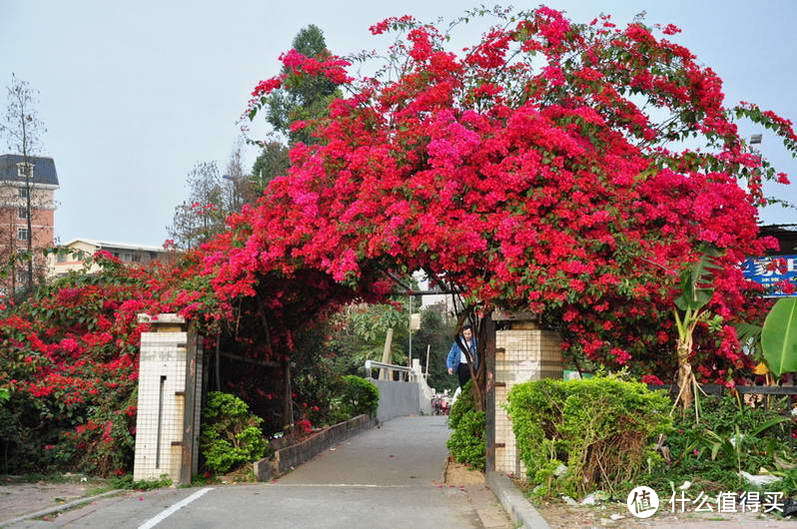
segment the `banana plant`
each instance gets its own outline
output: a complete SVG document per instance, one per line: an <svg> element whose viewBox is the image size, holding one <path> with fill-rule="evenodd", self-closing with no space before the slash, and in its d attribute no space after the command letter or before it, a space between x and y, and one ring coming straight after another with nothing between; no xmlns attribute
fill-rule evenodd
<svg viewBox="0 0 797 529"><path fill-rule="evenodd" d="M681 295L674 300L675 306L673 310L678 336L676 354L678 369L678 396L676 400L676 405L680 404L684 413L695 403L696 418L699 420L699 407L695 398L696 392L699 388L690 363L693 347L693 336L696 326L700 323L707 323L711 326L718 326L722 321L720 317L713 315L706 307L712 298L714 290L711 286L711 277L714 269L720 268L713 260L720 254L715 250L709 250L702 255L700 259L687 267L681 272L680 281Z"/></svg>
<svg viewBox="0 0 797 529"><path fill-rule="evenodd" d="M797 371L797 298L781 298L772 308L766 318L761 334L761 347L769 369L778 378L784 373Z"/></svg>

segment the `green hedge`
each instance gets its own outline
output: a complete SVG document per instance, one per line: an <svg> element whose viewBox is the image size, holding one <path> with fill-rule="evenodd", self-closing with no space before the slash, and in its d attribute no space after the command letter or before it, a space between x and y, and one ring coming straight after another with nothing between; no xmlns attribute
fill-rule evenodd
<svg viewBox="0 0 797 529"><path fill-rule="evenodd" d="M373 382L354 375L346 375L341 378L337 394L330 403L333 422L340 422L362 414L374 416L377 410L379 401L379 390Z"/></svg>
<svg viewBox="0 0 797 529"><path fill-rule="evenodd" d="M635 478L659 457L652 448L656 435L670 431L672 425L669 414L671 402L663 392L651 392L644 383L623 381L614 375L581 380L566 381L549 379L516 385L509 393L507 409L512 421L520 458L525 463L530 481L537 486L536 492L543 495L566 494L577 496L599 489L610 491L633 482Z"/></svg>
<svg viewBox="0 0 797 529"><path fill-rule="evenodd" d="M260 428L261 418L251 414L246 403L234 395L220 392L209 392L207 402L202 414L202 424L200 434L200 449L205 459L205 464L208 469L217 473L223 473L246 462L252 462L264 457L271 449Z"/></svg>
<svg viewBox="0 0 797 529"><path fill-rule="evenodd" d="M472 382L468 382L463 388L461 393L451 409L448 422L450 427L453 431L447 443L447 447L455 461L462 463L483 471L485 467L485 460L486 446L485 437L486 417L484 412L476 410L472 387Z"/></svg>

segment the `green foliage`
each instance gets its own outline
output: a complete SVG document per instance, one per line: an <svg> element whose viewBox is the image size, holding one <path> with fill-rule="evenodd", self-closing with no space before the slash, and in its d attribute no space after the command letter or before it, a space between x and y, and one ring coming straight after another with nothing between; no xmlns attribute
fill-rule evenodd
<svg viewBox="0 0 797 529"><path fill-rule="evenodd" d="M782 298L772 308L766 318L761 335L761 345L769 368L775 376L779 377L783 373L797 371L797 298Z"/></svg>
<svg viewBox="0 0 797 529"><path fill-rule="evenodd" d="M317 143L310 130L304 129L291 131L290 126L294 121L315 119L326 114L328 105L335 97L340 95L336 85L325 75L303 75L289 74L282 88L276 90L266 97L267 121L277 131L287 135L291 144L300 141L306 144ZM292 48L305 56L315 58L324 58L329 56L323 33L317 26L311 24L298 33L292 43ZM290 73L287 68L283 67L283 73Z"/></svg>
<svg viewBox="0 0 797 529"><path fill-rule="evenodd" d="M394 329L391 350L391 362L406 366L406 352L408 325L408 315L405 301L398 308L390 304L358 305L350 305L332 317L331 323L332 333L328 343L329 349L335 352L335 372L352 374L360 372L366 360L381 360L385 341L388 329Z"/></svg>
<svg viewBox="0 0 797 529"><path fill-rule="evenodd" d="M331 400L331 404L332 416L339 421L343 421L362 414L365 414L373 416L376 412L380 398L377 386L372 382L361 377L350 375L342 376L339 386L339 394Z"/></svg>
<svg viewBox="0 0 797 529"><path fill-rule="evenodd" d="M209 392L207 404L203 410L200 438L200 450L204 457L207 468L214 472L223 473L238 465L263 458L270 448L260 429L262 419L251 414L246 403L234 395L218 392Z"/></svg>
<svg viewBox="0 0 797 529"><path fill-rule="evenodd" d="M650 445L655 435L669 431L671 424L668 414L671 404L663 392L652 392L644 384L622 380L617 376L612 375L580 380L561 381L548 379L516 385L509 393L507 408L512 421L520 456L527 468L529 480L538 487L541 494L568 494L574 496L583 495L599 488L611 491L635 479L644 469L645 465L656 457Z"/></svg>
<svg viewBox="0 0 797 529"><path fill-rule="evenodd" d="M741 405L734 396L705 397L701 403L702 411L699 424L690 415L676 417L673 430L665 436L662 450L665 456L646 478L646 483L657 490L669 490L669 482L679 484L685 481L693 482L693 487L709 491L733 490L751 487L739 478L739 470L756 475L763 468L773 473L788 473L789 467L794 464L794 455L797 451L797 441L791 437L788 399L771 399L768 409ZM782 486L789 487L787 477ZM797 492L797 488L792 487L791 493Z"/></svg>
<svg viewBox="0 0 797 529"><path fill-rule="evenodd" d="M446 358L451 345L450 339L454 332L453 325L446 325L439 311L432 308L427 308L421 311L421 328L413 334L413 356L421 359L422 363L425 367L427 346L429 346L429 375L427 383L441 393L445 389L455 390L457 386L457 378L447 374Z"/></svg>
<svg viewBox="0 0 797 529"><path fill-rule="evenodd" d="M481 471L485 470L486 444L485 430L486 426L486 414L482 411L478 411L475 407L475 400L472 393L472 382L468 381L451 410L449 417L449 426L453 431L447 443L447 447L455 461L466 464Z"/></svg>
<svg viewBox="0 0 797 529"><path fill-rule="evenodd" d="M476 409L475 400L473 393L473 381L469 380L464 386L459 396L454 403L449 413L448 422L450 429L456 429L463 415L469 411Z"/></svg>
<svg viewBox="0 0 797 529"><path fill-rule="evenodd" d="M682 272L680 278L680 285L681 295L675 299L675 303L678 308L683 311L698 311L702 308L711 300L714 290L710 287L712 272L715 269L720 268L714 263L713 258L719 254L715 251L708 251L701 255L700 259L685 268Z"/></svg>
<svg viewBox="0 0 797 529"><path fill-rule="evenodd" d="M276 177L286 174L287 170L290 166L289 151L288 147L277 141L271 141L264 144L261 152L253 164L250 180L256 195L259 196L271 180Z"/></svg>
<svg viewBox="0 0 797 529"><path fill-rule="evenodd" d="M486 446L485 438L486 414L482 411L471 410L464 413L456 428L447 442L447 447L456 461L470 466L483 472L485 468Z"/></svg>

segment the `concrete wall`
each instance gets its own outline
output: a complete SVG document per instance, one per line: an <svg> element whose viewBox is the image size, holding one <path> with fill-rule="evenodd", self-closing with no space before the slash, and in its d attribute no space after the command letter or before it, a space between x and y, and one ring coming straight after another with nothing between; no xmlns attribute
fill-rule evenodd
<svg viewBox="0 0 797 529"><path fill-rule="evenodd" d="M420 389L418 384L414 382L388 381L379 380L372 380L378 387L380 394L379 405L377 411L377 418L379 422L383 422L399 416L418 415L421 409L420 404Z"/></svg>

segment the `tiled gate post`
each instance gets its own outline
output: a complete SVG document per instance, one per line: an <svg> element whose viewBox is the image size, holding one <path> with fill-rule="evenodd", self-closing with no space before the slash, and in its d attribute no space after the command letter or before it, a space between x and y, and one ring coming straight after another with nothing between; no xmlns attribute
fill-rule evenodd
<svg viewBox="0 0 797 529"><path fill-rule="evenodd" d="M198 443L202 390L202 356L201 341L193 326L186 323L185 319L174 314L161 314L156 317L141 314L138 321L151 323L152 331L142 333L139 370L138 402L134 467L134 480L158 479L163 475L169 476L174 484L189 484L193 474L197 473L198 455Z"/></svg>
<svg viewBox="0 0 797 529"><path fill-rule="evenodd" d="M525 475L525 469L519 459L511 423L504 408L508 393L515 384L545 378L561 378L563 373L561 350L561 339L557 332L540 329L532 320L532 315L495 312L492 318L498 322L503 321L506 328L496 331L494 414L495 420L495 471L520 476Z"/></svg>

